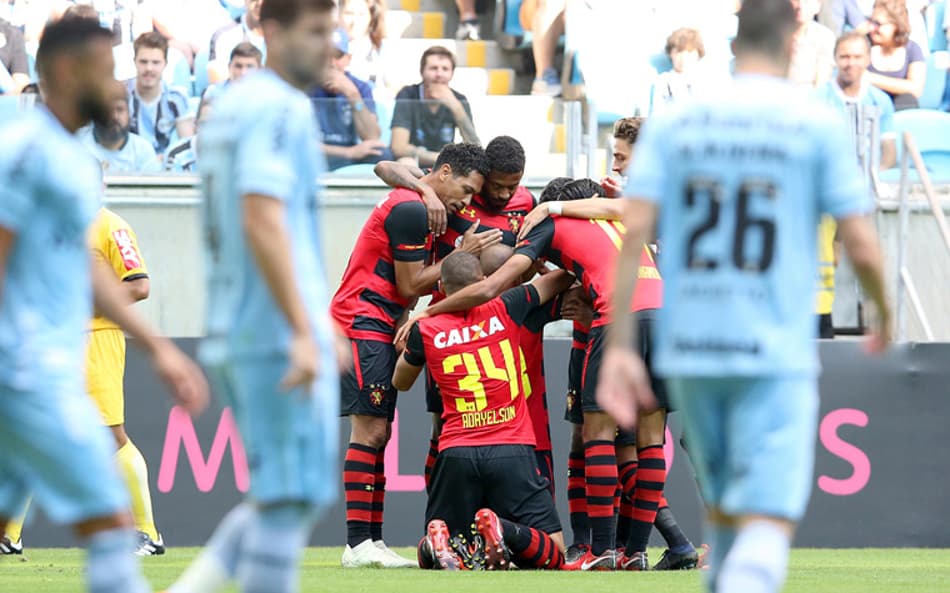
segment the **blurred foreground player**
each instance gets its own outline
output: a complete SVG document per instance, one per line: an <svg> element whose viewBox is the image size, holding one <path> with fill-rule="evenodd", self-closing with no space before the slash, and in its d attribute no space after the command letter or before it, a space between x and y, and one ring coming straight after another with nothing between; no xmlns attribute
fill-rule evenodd
<svg viewBox="0 0 950 593"><path fill-rule="evenodd" d="M37 51L37 67L46 104L5 127L0 152L0 440L0 530L23 505L29 491L50 519L71 525L87 551L86 588L93 593L143 593L149 591L133 553L136 543L127 494L114 464L112 443L82 385L85 338L93 304L100 313L114 321L147 352L158 375L170 386L177 401L192 413L207 404L207 386L198 368L167 339L156 337L128 305L130 299L106 264L91 257L86 241L88 228L96 214L102 189L99 167L73 134L90 120L105 121L109 115L108 91L113 83L112 33L86 19L65 19L47 26ZM36 266L37 253L43 253L44 267Z"/></svg>
<svg viewBox="0 0 950 593"><path fill-rule="evenodd" d="M329 295L322 256L317 180L325 168L317 148L319 133L305 90L318 82L331 50L335 6L333 0L264 0L260 16L268 51L267 68L251 74L217 100L215 113L202 130L201 170L208 279L207 335L199 352L225 402L232 407L250 462L251 482L247 500L228 512L202 552L169 591L175 593L211 593L233 579L244 592L290 593L299 589L299 563L313 525L338 496L335 482L327 478L336 473L338 453L338 367L346 363L346 350L337 339L328 312Z"/></svg>
<svg viewBox="0 0 950 593"><path fill-rule="evenodd" d="M840 236L869 297L879 308L879 329L868 345L873 352L885 349L890 318L882 284L881 257L872 226L864 216L871 210L845 131L833 114L802 96L785 80L794 44L796 12L787 0L744 0L739 15L735 80L718 96L653 119L644 127L625 193L631 197L624 245L636 246L650 234L660 208L659 233L664 245L665 303L656 324L654 362L681 414L707 507L713 559L707 582L710 591L721 593L771 593L780 591L785 580L791 537L804 512L811 487L818 414L816 330L812 311L817 223L822 212L838 218ZM611 326L598 389L598 402L625 427L635 424L638 407L650 407L653 399L644 365L633 349L635 326L623 317ZM625 248L617 262L614 306L627 302L634 291L637 250Z"/></svg>
<svg viewBox="0 0 950 593"><path fill-rule="evenodd" d="M532 391L520 342L523 325L535 310L569 287L574 278L562 271L542 275L530 284L517 286L484 304L470 310L433 316L419 321L410 330L404 354L397 363L392 385L406 392L416 380L424 365L428 365L443 398L443 426L426 509L426 535L419 545L419 563L423 568L460 569L464 563L457 550L449 545L450 536L467 529L472 521L484 544L484 554L488 569L507 569L513 558L520 568L559 569L563 563L563 542L560 523L547 483L538 472L534 451L536 442L526 400ZM441 280L447 296L484 278L478 257L456 252L443 260Z"/></svg>

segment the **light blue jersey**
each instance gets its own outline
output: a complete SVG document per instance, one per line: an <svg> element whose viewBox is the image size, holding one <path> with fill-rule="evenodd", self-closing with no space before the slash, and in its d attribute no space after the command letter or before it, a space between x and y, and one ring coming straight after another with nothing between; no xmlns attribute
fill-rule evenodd
<svg viewBox="0 0 950 593"><path fill-rule="evenodd" d="M814 374L818 371L813 308L817 228L821 212L838 218L869 212L870 206L846 131L837 115L785 81L765 76L738 76L718 94L649 120L639 140L625 194L659 203L659 237L662 244L660 264L665 283L664 304L657 323L655 361L657 371L663 376L762 376Z"/></svg>

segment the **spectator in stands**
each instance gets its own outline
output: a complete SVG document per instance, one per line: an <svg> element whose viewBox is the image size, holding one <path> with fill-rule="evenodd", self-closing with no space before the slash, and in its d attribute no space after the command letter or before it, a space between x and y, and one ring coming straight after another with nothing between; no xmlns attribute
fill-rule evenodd
<svg viewBox="0 0 950 593"><path fill-rule="evenodd" d="M252 71L262 67L263 55L260 49L249 42L241 42L231 50L228 65L228 76L225 81L209 86L202 94L202 98L212 97L226 89L229 85L239 80Z"/></svg>
<svg viewBox="0 0 950 593"><path fill-rule="evenodd" d="M240 19L231 22L215 31L211 37L209 49L209 61L208 65L209 79L213 84L226 79L229 73L229 69L224 62L225 56L230 56L233 49L239 44L249 42L258 49L262 57L266 51L260 21L260 11L263 0L245 0L246 9Z"/></svg>
<svg viewBox="0 0 950 593"><path fill-rule="evenodd" d="M195 126L195 135L181 140L168 148L163 159L165 171L180 173L192 173L197 172L198 142L201 126L208 120L212 111L212 98L206 94L200 101L197 111Z"/></svg>
<svg viewBox="0 0 950 593"><path fill-rule="evenodd" d="M145 0L151 7L153 29L168 39L170 46L183 54L189 64L193 64L195 55L207 48L210 40L215 31L231 22L230 12L217 0ZM230 47L222 54L229 55Z"/></svg>
<svg viewBox="0 0 950 593"><path fill-rule="evenodd" d="M9 95L19 94L24 86L30 82L29 65L23 36L20 30L7 21L0 18L0 38L4 43L0 45L0 94Z"/></svg>
<svg viewBox="0 0 950 593"><path fill-rule="evenodd" d="M476 0L456 0L459 16L459 25L458 25L455 38L460 41L476 41L481 39L479 19L476 10Z"/></svg>
<svg viewBox="0 0 950 593"><path fill-rule="evenodd" d="M111 94L112 108L108 121L103 123L96 122L81 129L78 134L80 141L88 147L100 163L105 173L128 172L156 172L160 170L160 164L151 143L130 131L129 98L125 85L116 81Z"/></svg>
<svg viewBox="0 0 950 593"><path fill-rule="evenodd" d="M323 137L323 146L327 159L328 169L333 170L352 164L377 162L392 159L392 154L380 138L381 134L371 87L368 83L357 78L347 71L351 56L349 52L347 32L341 28L333 33L334 56L329 65L329 71L321 87L317 88L311 95L315 102L314 106Z"/></svg>
<svg viewBox="0 0 950 593"><path fill-rule="evenodd" d="M830 13L829 22L824 23L837 35L849 30L854 30L863 34L867 34L870 29L870 24L866 15L862 12L861 8L856 0L830 0Z"/></svg>
<svg viewBox="0 0 950 593"><path fill-rule="evenodd" d="M795 48L789 70L789 79L799 85L815 88L830 80L834 66L834 56L835 34L830 29L814 20L821 8L821 0L791 0L797 9L799 26L795 36Z"/></svg>
<svg viewBox="0 0 950 593"><path fill-rule="evenodd" d="M353 76L379 86L383 86L384 76L381 50L385 33L385 23L386 5L384 0L340 0L340 23L349 35L349 47L352 58L348 70Z"/></svg>
<svg viewBox="0 0 950 593"><path fill-rule="evenodd" d="M187 96L180 90L166 85L161 78L167 63L168 42L161 34L153 32L144 34L137 38L134 45L135 53L136 77L127 84L131 107L131 130L149 141L157 153L162 153L169 145L175 131L180 139L194 134L194 123L188 112Z"/></svg>
<svg viewBox="0 0 950 593"><path fill-rule="evenodd" d="M443 46L432 46L423 53L420 64L422 82L404 87L397 94L392 123L392 152L396 158L425 167L432 167L442 147L454 141L456 128L458 128L464 142L480 144L475 130L469 104L465 96L449 87L456 64L454 54Z"/></svg>
<svg viewBox="0 0 950 593"><path fill-rule="evenodd" d="M532 49L536 71L536 77L532 85L531 94L536 95L559 96L561 92L560 78L554 66L554 59L559 39L564 33L564 16L566 0L537 0L537 6L532 21Z"/></svg>
<svg viewBox="0 0 950 593"><path fill-rule="evenodd" d="M673 32L667 40L665 50L672 63L672 69L659 75L653 86L651 103L652 107L652 113L658 113L671 104L689 97L693 94L697 83L701 85L698 79L698 70L699 62L705 55L705 48L699 31L688 28L680 28Z"/></svg>
<svg viewBox="0 0 950 593"><path fill-rule="evenodd" d="M868 115L872 115L876 128L874 135L880 138L880 148L875 147L871 157L873 166L885 169L892 167L896 162L896 132L894 126L894 106L887 94L869 83L867 70L870 63L870 48L866 36L856 31L851 31L839 37L834 48L837 77L815 91L820 99L838 110L848 122L856 138L868 133L863 127Z"/></svg>
<svg viewBox="0 0 950 593"><path fill-rule="evenodd" d="M907 7L904 0L876 0L872 14L870 36L873 45L871 49L867 80L890 96L897 110L916 108L924 88L927 69L922 51L918 44L910 40L910 25Z"/></svg>

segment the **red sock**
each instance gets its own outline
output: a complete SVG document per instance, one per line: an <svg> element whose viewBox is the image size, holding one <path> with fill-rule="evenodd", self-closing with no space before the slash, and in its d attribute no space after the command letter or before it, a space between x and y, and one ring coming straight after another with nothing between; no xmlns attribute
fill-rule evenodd
<svg viewBox="0 0 950 593"><path fill-rule="evenodd" d="M349 546L354 546L371 537L371 526L375 482L377 449L356 443L350 443L345 455L343 476L346 506L347 538Z"/></svg>
<svg viewBox="0 0 950 593"><path fill-rule="evenodd" d="M371 521L370 528L371 536L374 541L383 540L382 533L384 517L384 510L385 490L386 480L384 462L384 453L385 449L380 449L377 453L375 463L374 486L372 500Z"/></svg>
<svg viewBox="0 0 950 593"><path fill-rule="evenodd" d="M618 477L614 445L612 441L587 441L585 445L585 480L588 514L591 525L591 547L594 554L599 555L615 547L616 525L614 517L614 505Z"/></svg>
<svg viewBox="0 0 950 593"><path fill-rule="evenodd" d="M651 530L663 495L666 473L666 464L662 445L653 445L638 450L639 467L636 476L636 485L633 497L634 513L631 535L628 544L628 553L646 550Z"/></svg>
<svg viewBox="0 0 950 593"><path fill-rule="evenodd" d="M635 485L636 473L638 464L635 460L622 463L618 468L618 479L622 495L620 501L617 529L617 541L618 545L625 545L630 535L633 516L633 506L632 499L629 494Z"/></svg>
<svg viewBox="0 0 950 593"><path fill-rule="evenodd" d="M567 480L568 488L568 505L572 530L575 544L590 544L590 525L587 513L587 506L585 476L585 460L583 452L570 452L568 460L568 476Z"/></svg>
<svg viewBox="0 0 950 593"><path fill-rule="evenodd" d="M426 491L429 492L430 488L431 474L438 455L438 439L430 439L428 452L426 458L425 463L424 476Z"/></svg>

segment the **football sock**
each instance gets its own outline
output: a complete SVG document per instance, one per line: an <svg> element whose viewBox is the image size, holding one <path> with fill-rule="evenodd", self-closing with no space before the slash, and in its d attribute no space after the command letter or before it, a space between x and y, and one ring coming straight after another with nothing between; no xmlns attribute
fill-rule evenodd
<svg viewBox="0 0 950 593"><path fill-rule="evenodd" d="M237 579L241 593L296 593L299 588L299 564L312 523L306 508L303 504L292 504L259 509L255 512L241 546L241 554L237 572Z"/></svg>
<svg viewBox="0 0 950 593"><path fill-rule="evenodd" d="M646 551L649 538L656 516L665 483L666 471L666 464L662 445L654 445L638 449L638 458L639 466L636 473L636 482L633 492L627 491L633 502L634 512L630 536L627 542L627 554Z"/></svg>
<svg viewBox="0 0 950 593"><path fill-rule="evenodd" d="M590 544L590 524L587 512L587 507L585 473L585 457L583 451L573 452L569 453L568 464L568 476L567 480L568 488L568 505L570 517L570 522L573 534L573 540L575 544Z"/></svg>
<svg viewBox="0 0 950 593"><path fill-rule="evenodd" d="M618 467L618 479L621 491L620 505L617 526L617 541L618 545L625 545L629 537L634 513L632 499L627 493L631 491L635 486L636 474L638 462L634 460L621 463Z"/></svg>
<svg viewBox="0 0 950 593"><path fill-rule="evenodd" d="M716 584L725 559L735 540L736 536L736 532L734 528L719 524L707 524L705 532L709 540L708 565L710 569L703 571L707 582L707 587L709 591L716 593L717 589Z"/></svg>
<svg viewBox="0 0 950 593"><path fill-rule="evenodd" d="M438 439L430 439L429 444L429 449L426 458L425 463L424 476L426 490L428 494L430 488L431 474L438 455Z"/></svg>
<svg viewBox="0 0 950 593"><path fill-rule="evenodd" d="M242 503L233 508L221 521L201 552L168 590L167 593L214 593L220 590L236 576L242 540L248 531L255 514L253 506L249 503Z"/></svg>
<svg viewBox="0 0 950 593"><path fill-rule="evenodd" d="M158 541L159 537L154 521L148 478L148 472L145 459L131 440L127 440L125 444L115 452L115 456L129 492L131 501L131 509L136 529L147 534L154 541Z"/></svg>
<svg viewBox="0 0 950 593"><path fill-rule="evenodd" d="M385 475L384 456L385 449L380 449L377 453L375 465L375 479L372 499L371 522L370 527L371 537L375 542L383 539L382 535L384 519L384 508L386 477Z"/></svg>
<svg viewBox="0 0 950 593"><path fill-rule="evenodd" d="M616 459L613 441L587 441L585 445L585 485L588 515L591 527L591 548L594 555L598 556L615 547L616 525L614 513L614 500L618 482Z"/></svg>
<svg viewBox="0 0 950 593"><path fill-rule="evenodd" d="M31 502L31 498L28 498L21 513L17 516L10 519L7 523L3 534L13 543L19 542L22 536L22 531Z"/></svg>
<svg viewBox="0 0 950 593"><path fill-rule="evenodd" d="M660 502L661 506L657 512L656 519L654 524L667 543L668 548L674 553L679 554L686 554L694 551L694 547L676 521L672 512L665 502L665 498Z"/></svg>
<svg viewBox="0 0 950 593"><path fill-rule="evenodd" d="M746 593L777 593L782 589L787 573L790 540L787 534L776 524L766 521L755 521L740 529L719 573L715 589L719 593L741 592Z"/></svg>
<svg viewBox="0 0 950 593"><path fill-rule="evenodd" d="M505 543L518 562L516 562L519 568L531 568L557 570L563 567L564 557L557 545L547 533L500 518Z"/></svg>
<svg viewBox="0 0 950 593"><path fill-rule="evenodd" d="M376 467L377 449L356 443L350 443L345 454L343 473L346 507L347 539L348 546L354 547L367 539L371 539L371 528L374 493L374 489L376 481Z"/></svg>
<svg viewBox="0 0 950 593"><path fill-rule="evenodd" d="M134 554L136 547L136 535L133 529L110 529L97 532L88 537L86 541L87 554L86 567L86 580L89 593L149 593L151 589L142 575L138 557Z"/></svg>

